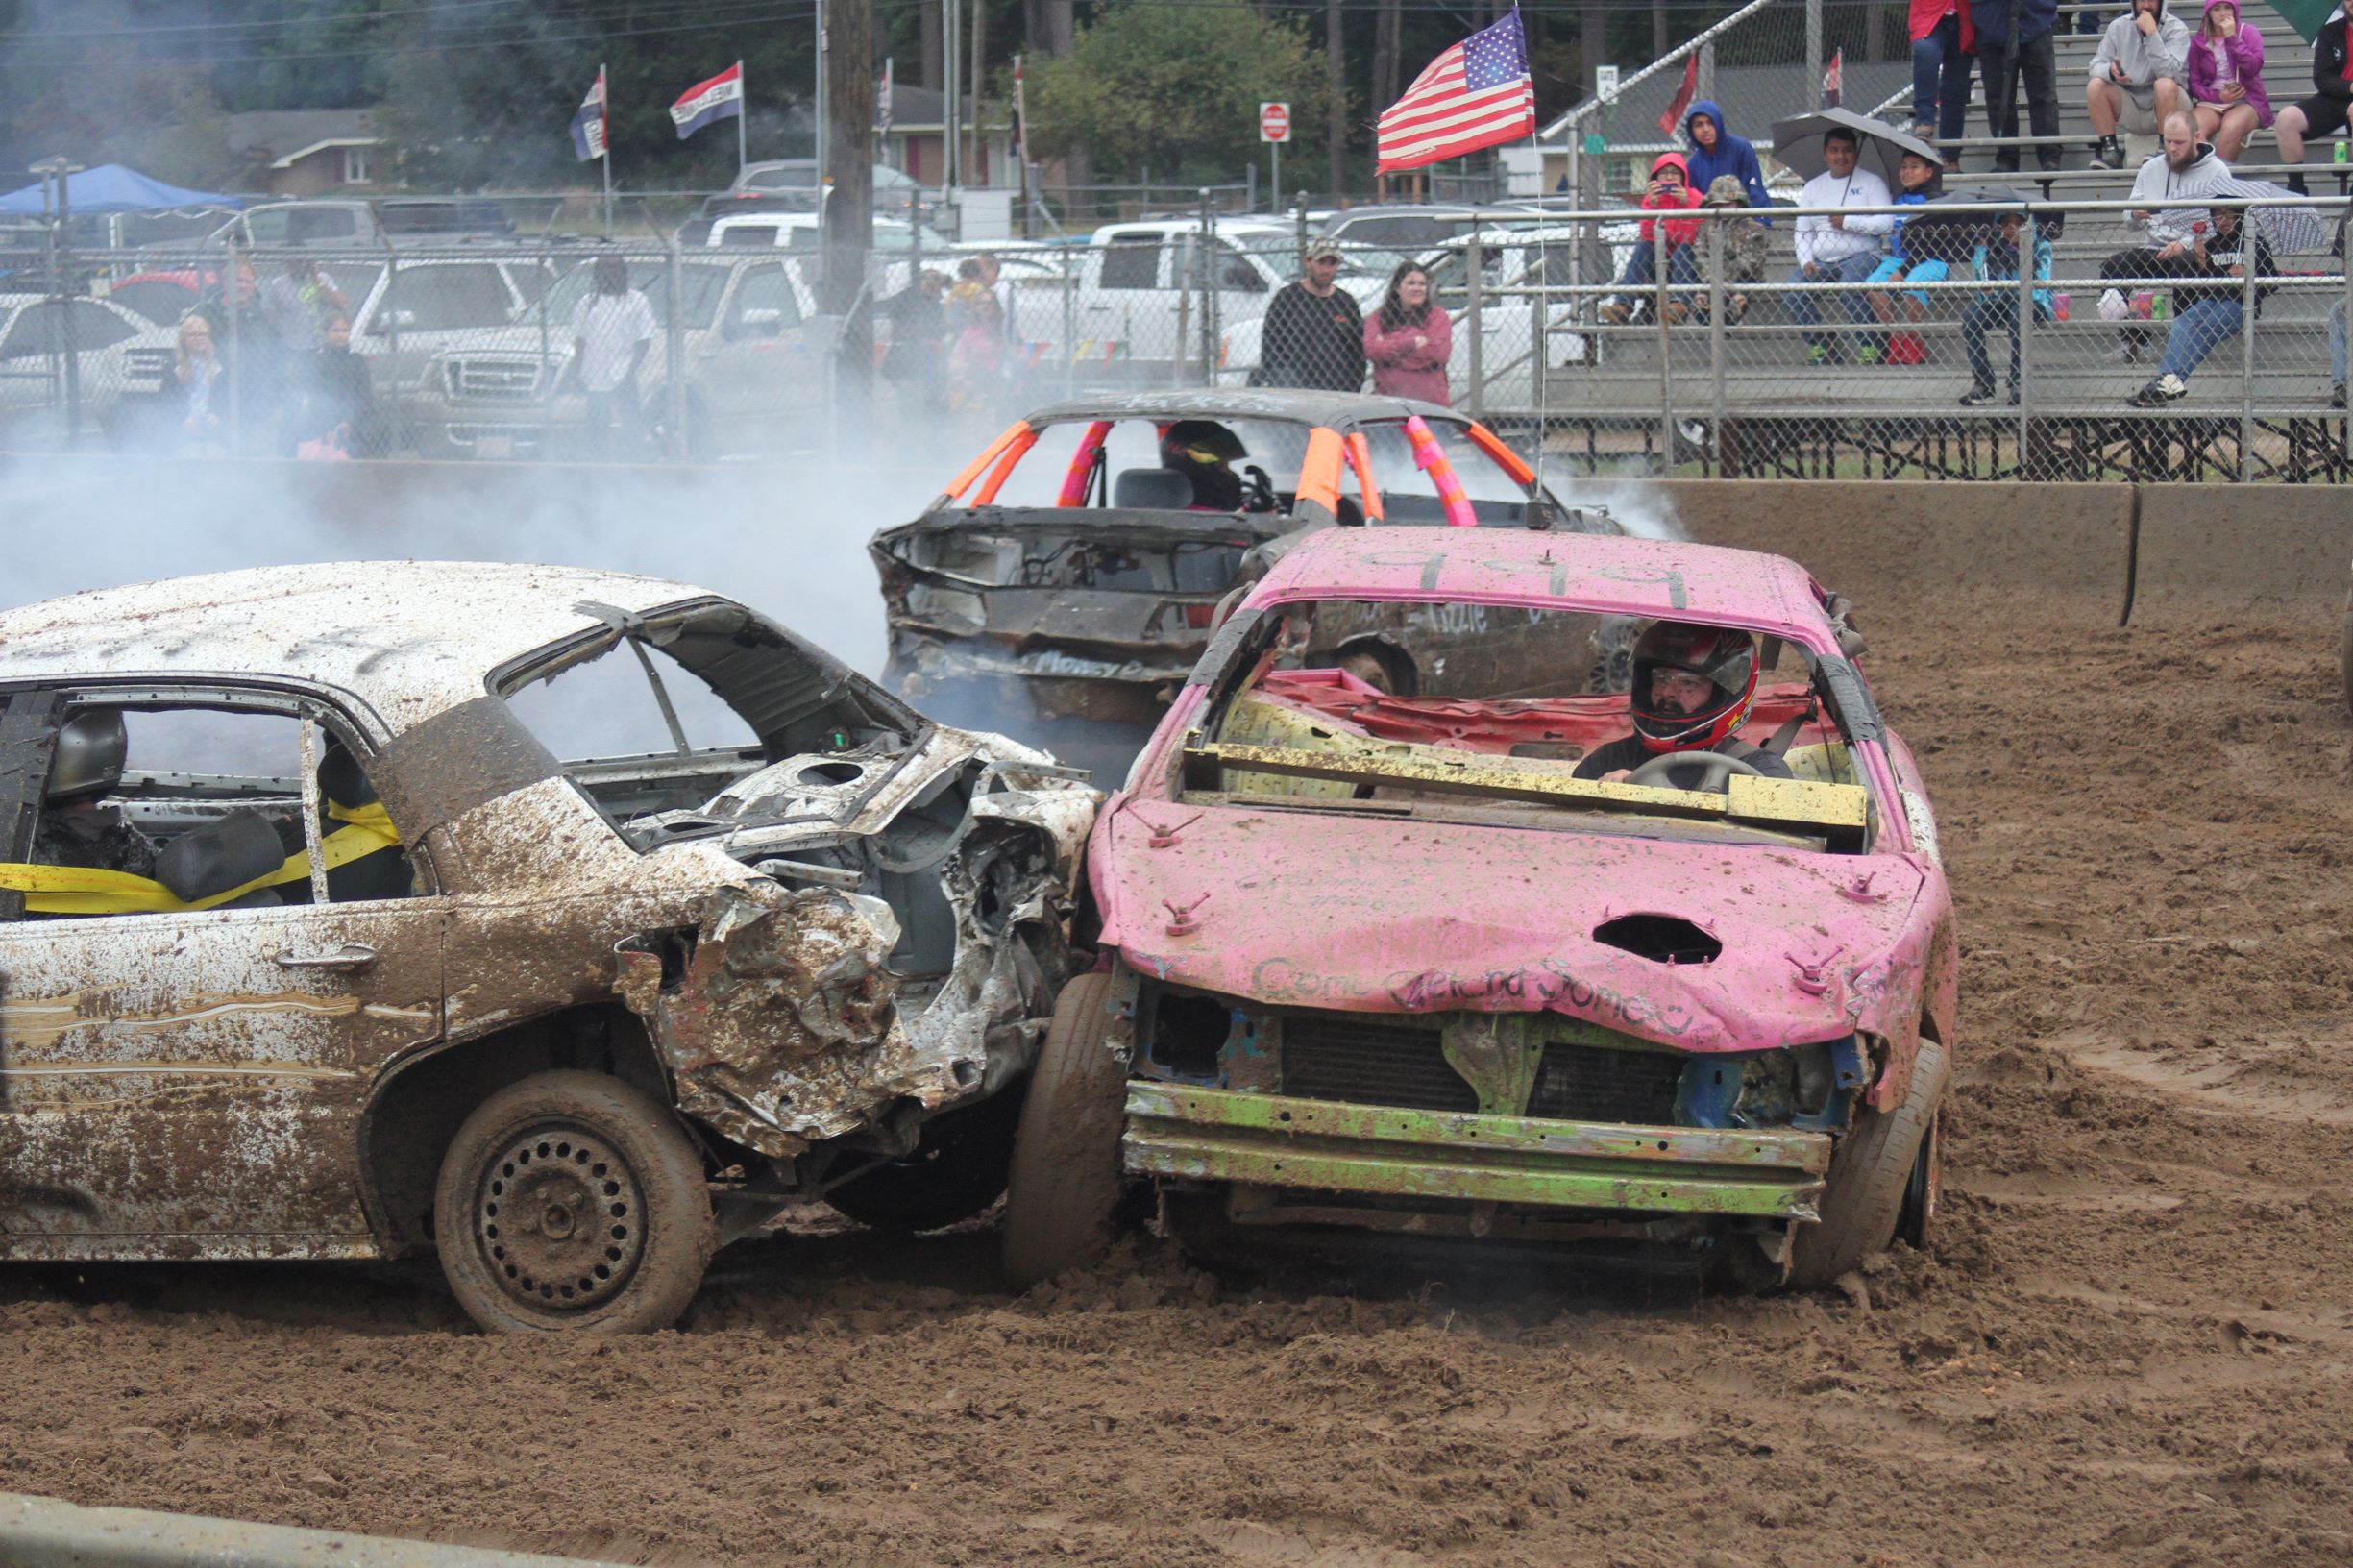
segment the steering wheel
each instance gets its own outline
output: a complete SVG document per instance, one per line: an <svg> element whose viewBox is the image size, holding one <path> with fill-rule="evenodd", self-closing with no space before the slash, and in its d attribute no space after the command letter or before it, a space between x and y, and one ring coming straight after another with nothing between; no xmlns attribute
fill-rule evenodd
<svg viewBox="0 0 2353 1568"><path fill-rule="evenodd" d="M1648 760L1629 773L1625 783L1661 787L1674 787L1667 777L1671 770L1680 767L1697 767L1703 772L1701 781L1691 788L1709 791L1727 791L1730 775L1762 776L1759 769L1739 758L1712 751L1667 752Z"/></svg>
<svg viewBox="0 0 2353 1568"><path fill-rule="evenodd" d="M1279 503L1268 474L1262 467L1253 464L1244 466L1243 471L1253 482L1247 487L1244 510L1253 513L1274 512L1278 509Z"/></svg>

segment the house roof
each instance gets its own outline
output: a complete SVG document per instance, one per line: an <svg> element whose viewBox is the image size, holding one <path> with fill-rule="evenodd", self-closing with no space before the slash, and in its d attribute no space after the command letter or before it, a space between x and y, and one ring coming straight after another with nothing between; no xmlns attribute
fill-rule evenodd
<svg viewBox="0 0 2353 1568"><path fill-rule="evenodd" d="M372 110L301 110L256 111L233 114L228 117L226 140L230 154L248 160L266 160L271 168L285 168L304 157L331 147L378 145L382 140L376 128Z"/></svg>

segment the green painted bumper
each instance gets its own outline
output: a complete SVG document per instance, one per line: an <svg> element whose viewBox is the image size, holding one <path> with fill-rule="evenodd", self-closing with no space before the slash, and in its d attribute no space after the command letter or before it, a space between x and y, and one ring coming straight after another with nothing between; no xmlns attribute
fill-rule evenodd
<svg viewBox="0 0 2353 1568"><path fill-rule="evenodd" d="M1129 1083L1122 1162L1130 1173L1398 1196L1471 1200L1643 1213L1702 1213L1814 1220L1832 1146L1822 1133L1633 1126L1377 1107L1136 1081Z"/></svg>

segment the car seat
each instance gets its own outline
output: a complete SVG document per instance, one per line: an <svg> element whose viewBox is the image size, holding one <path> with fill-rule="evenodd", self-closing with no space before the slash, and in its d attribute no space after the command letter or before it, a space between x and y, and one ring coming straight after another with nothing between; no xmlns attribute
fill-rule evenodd
<svg viewBox="0 0 2353 1568"><path fill-rule="evenodd" d="M196 902L248 883L281 868L288 857L276 829L261 812L243 808L177 837L157 854L156 877L173 896L184 902ZM270 906L283 902L274 891L261 887L219 907L238 908Z"/></svg>
<svg viewBox="0 0 2353 1568"><path fill-rule="evenodd" d="M1125 469L1115 476L1113 492L1113 505L1117 508L1155 510L1188 510L1194 504L1194 489L1191 479L1182 472L1167 468Z"/></svg>

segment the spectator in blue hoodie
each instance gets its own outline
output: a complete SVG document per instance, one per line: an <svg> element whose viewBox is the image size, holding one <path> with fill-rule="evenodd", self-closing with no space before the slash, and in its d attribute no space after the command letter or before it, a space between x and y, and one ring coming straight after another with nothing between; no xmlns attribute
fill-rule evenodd
<svg viewBox="0 0 2353 1568"><path fill-rule="evenodd" d="M2055 139L2060 135L2060 112L2053 37L2058 0L1970 0L1991 135L1998 138L2019 136L2017 98L2022 81L2032 135ZM2054 139L2034 148L2040 169L2054 172L2062 166L2062 148ZM2021 165L2018 148L1998 148L1993 166L1996 173L2017 173Z"/></svg>
<svg viewBox="0 0 2353 1568"><path fill-rule="evenodd" d="M1729 131L1719 104L1703 98L1691 106L1683 125L1693 150L1687 160L1688 174L1687 189L1702 192L1708 190L1717 177L1728 174L1738 179L1747 192L1749 207L1768 209L1772 204L1766 192L1757 157L1751 142Z"/></svg>

